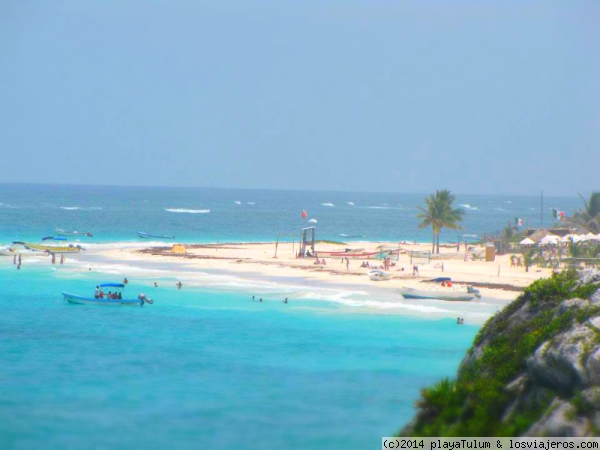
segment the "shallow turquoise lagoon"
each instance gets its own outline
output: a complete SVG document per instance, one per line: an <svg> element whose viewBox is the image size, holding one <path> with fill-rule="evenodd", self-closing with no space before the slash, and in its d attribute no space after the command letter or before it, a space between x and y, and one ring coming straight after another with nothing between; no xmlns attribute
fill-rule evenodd
<svg viewBox="0 0 600 450"><path fill-rule="evenodd" d="M46 266L24 266L21 272L5 261L0 266L0 447L20 449L110 449L223 449L242 442L247 449L341 449L379 448L381 437L393 433L411 418L419 388L454 373L478 328L458 325L452 320L425 320L398 316L349 313L337 304L312 300L293 301L287 305L272 297L261 303L251 301L251 293L163 288L151 288L142 280L132 280L128 289L133 295L142 290L155 299L155 305L142 307L99 307L64 304L60 292L89 293L98 281L112 281L93 273L75 273Z"/></svg>

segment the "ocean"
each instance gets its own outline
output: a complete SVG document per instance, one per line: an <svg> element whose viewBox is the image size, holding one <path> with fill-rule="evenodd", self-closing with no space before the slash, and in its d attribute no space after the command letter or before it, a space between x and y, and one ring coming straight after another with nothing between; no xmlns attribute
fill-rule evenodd
<svg viewBox="0 0 600 450"><path fill-rule="evenodd" d="M10 258L0 258L0 448L13 449L226 449L236 445L248 449L377 449L383 436L393 434L412 417L419 389L443 377L453 375L481 325L476 323L457 326L455 319L427 305L415 313L398 307L390 314L389 305L369 292L351 292L289 280L245 280L228 274L207 271L193 276L174 272L172 266L117 264L83 255L84 263L69 257L66 265L53 266L42 259L27 259L18 271ZM429 240L429 231L416 229L415 206L422 203L423 194L394 194L190 189L0 185L0 244L18 240L38 240L60 228L93 232L94 238L81 238L81 246L127 246L139 241L135 231L175 235L178 242L257 242L296 237L311 218L316 220L318 239L345 240ZM539 197L458 196L458 202L467 211L464 231L443 233L444 240L501 229L507 221L519 217L533 225L539 223ZM130 275L129 292L146 292L156 303L142 307L105 308L64 304L61 292L90 293L98 282L121 281L123 274ZM577 199L547 199L547 203L568 213L579 206ZM184 289L175 289L175 280L184 278ZM262 303L251 300L252 293L265 298Z"/></svg>
<svg viewBox="0 0 600 450"><path fill-rule="evenodd" d="M418 228L417 207L423 205L425 194L375 193L178 188L65 186L0 184L0 245L17 240L39 240L44 236L52 235L56 228L93 232L94 238L81 240L88 243L139 242L137 231L158 235L174 235L178 242L272 242L281 234L281 240L298 239L302 227L317 226L317 239L349 242L361 240L398 242L403 240L425 242L431 239L431 230ZM456 206L467 211L462 230L443 230L440 241L454 243L458 239L475 238L486 232L500 231L509 222L521 217L525 226L538 227L540 222L540 197L457 195ZM556 208L570 214L581 207L581 200L575 198L545 198L545 225L552 224L551 208ZM303 209L308 215L306 219L301 218Z"/></svg>

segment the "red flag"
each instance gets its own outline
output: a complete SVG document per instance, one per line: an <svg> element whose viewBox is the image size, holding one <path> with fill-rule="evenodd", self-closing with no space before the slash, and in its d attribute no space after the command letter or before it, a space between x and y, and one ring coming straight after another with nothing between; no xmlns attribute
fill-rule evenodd
<svg viewBox="0 0 600 450"><path fill-rule="evenodd" d="M304 209L302 212L302 217L303 219L307 218L307 213Z"/></svg>

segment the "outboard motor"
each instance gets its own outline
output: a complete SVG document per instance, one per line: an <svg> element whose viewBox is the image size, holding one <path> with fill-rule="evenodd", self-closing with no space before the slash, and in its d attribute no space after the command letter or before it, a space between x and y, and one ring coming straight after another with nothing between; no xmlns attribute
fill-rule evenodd
<svg viewBox="0 0 600 450"><path fill-rule="evenodd" d="M140 293L142 294L139 294L138 298L143 306L144 303L153 304L153 300L147 297L146 296L144 293Z"/></svg>

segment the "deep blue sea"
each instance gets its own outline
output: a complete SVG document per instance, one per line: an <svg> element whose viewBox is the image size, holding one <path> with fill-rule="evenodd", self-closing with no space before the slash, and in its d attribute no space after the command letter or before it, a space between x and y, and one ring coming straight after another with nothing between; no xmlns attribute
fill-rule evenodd
<svg viewBox="0 0 600 450"><path fill-rule="evenodd" d="M222 189L21 185L0 184L0 244L18 240L38 240L53 233L56 228L93 232L94 238L86 242L138 241L137 230L157 235L173 235L181 242L201 242L234 241L239 242L274 241L281 232L283 239L298 238L302 227L317 225L317 238L335 240L430 241L430 230L418 229L417 207L423 204L424 194L320 192ZM455 241L465 235L480 235L485 232L499 231L510 221L520 217L526 226L536 227L540 225L540 197L459 195L455 205L467 211L462 231L443 230L441 241ZM545 223L550 225L552 206L569 214L581 207L581 200L575 198L545 198ZM304 209L309 216L305 219L300 216Z"/></svg>
<svg viewBox="0 0 600 450"><path fill-rule="evenodd" d="M70 305L63 302L61 292L86 293L98 282L120 281L127 267L95 262L92 271L71 261L63 266L26 260L18 271L9 258L0 258L0 449L226 449L236 445L248 449L379 449L381 437L394 433L412 417L419 389L445 376L452 376L479 328L475 325L457 326L454 319L368 311L353 312L343 303L328 300L332 290L309 286L286 305L280 301L290 288L265 279L259 283L266 301L253 303L250 294L259 288L236 284L222 274L206 274L201 282L176 290L170 268L139 268L127 289L131 292L147 291L156 300L152 306L111 308ZM13 240L37 240L59 228L93 232L95 237L82 239L82 245L118 245L138 241L135 231L175 235L180 242L265 241L276 239L277 232L296 236L309 219L315 219L319 239L345 239L341 233L373 240L429 240L429 232L416 229L415 206L422 203L423 194L392 194L190 189L0 185L0 243L8 244ZM539 198L474 196L459 196L457 200L467 211L464 231L443 235L447 239L501 229L507 221L519 217L533 225L539 224ZM546 199L547 204L569 212L579 206L577 199ZM301 218L302 210L309 212L306 221Z"/></svg>

